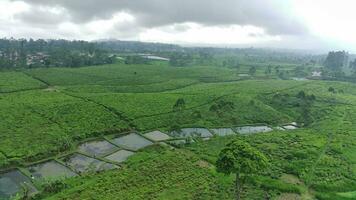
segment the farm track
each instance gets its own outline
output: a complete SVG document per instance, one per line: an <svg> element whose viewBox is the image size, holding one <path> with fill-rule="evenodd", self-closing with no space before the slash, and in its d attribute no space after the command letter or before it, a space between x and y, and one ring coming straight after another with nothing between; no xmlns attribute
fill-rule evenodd
<svg viewBox="0 0 356 200"><path fill-rule="evenodd" d="M40 116L42 118L46 119L50 122L57 125L58 127L66 133L67 133L67 131L61 124L49 117L48 117L42 113L40 112L39 112L32 107L28 106L26 107L28 108L33 112Z"/></svg>
<svg viewBox="0 0 356 200"><path fill-rule="evenodd" d="M331 133L329 133L328 136L327 141L323 148L318 157L314 163L311 167L309 174L308 172L308 177L310 177L306 185L307 192L306 190L307 197L308 196L313 195L313 191L311 187L312 182L314 178L314 175L315 169L319 163L322 158L326 153L329 148L331 142L333 138L333 134Z"/></svg>
<svg viewBox="0 0 356 200"><path fill-rule="evenodd" d="M67 92L61 91L64 94L73 98L79 99L83 101L92 103L104 108L104 109L113 114L119 119L124 121L127 122L131 129L136 127L133 123L131 119L126 116L121 112L120 112L113 108L103 104L95 101L91 99L79 96L77 96Z"/></svg>
<svg viewBox="0 0 356 200"><path fill-rule="evenodd" d="M281 92L287 91L293 89L300 88L298 87L306 86L310 84L312 84L312 82L307 82L302 84L296 85L291 87L278 90L271 92L265 93L261 93L261 95L270 95Z"/></svg>
<svg viewBox="0 0 356 200"><path fill-rule="evenodd" d="M128 123L130 127L135 128L135 126L134 126L129 118L125 116L120 112L113 108L100 103L90 99L79 96L74 95L67 92L61 91L60 92L62 93L73 98L80 99L80 100L93 103L101 107L102 107L106 110L113 114L121 120L122 120ZM32 75L25 72L22 72L30 77L37 80L43 83L48 87L52 86L51 84L37 77Z"/></svg>
<svg viewBox="0 0 356 200"><path fill-rule="evenodd" d="M0 91L0 94L10 94L29 91L34 91L48 88L48 86L43 86L45 87L41 87L33 88L23 89L8 91Z"/></svg>
<svg viewBox="0 0 356 200"><path fill-rule="evenodd" d="M46 81L44 81L44 80L30 74L26 72L22 71L22 73L28 76L33 79L38 80L38 81L43 83L44 84L48 87L52 85L48 82Z"/></svg>

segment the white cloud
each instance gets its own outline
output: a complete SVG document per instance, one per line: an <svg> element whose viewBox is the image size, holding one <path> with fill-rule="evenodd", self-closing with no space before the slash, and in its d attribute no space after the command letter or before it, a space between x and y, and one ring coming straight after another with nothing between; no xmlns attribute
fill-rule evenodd
<svg viewBox="0 0 356 200"><path fill-rule="evenodd" d="M0 0L0 37L48 38L81 39L89 40L110 38L115 39L148 41L197 45L245 46L305 48L309 49L318 48L343 48L347 50L356 50L356 26L352 25L356 15L353 11L356 6L356 1L352 0L221 0L142 0L138 1L130 0L104 0L100 1L94 0Z"/></svg>
<svg viewBox="0 0 356 200"><path fill-rule="evenodd" d="M254 44L259 42L274 41L279 41L281 37L277 36L273 36L269 35L261 28L250 26L229 25L223 26L204 26L200 24L194 23L185 23L183 24L178 24L160 27L147 30L139 34L139 39L143 41L147 41L156 42L160 41L163 42L171 42L183 44L203 44L222 45L245 44ZM183 26L185 27L183 31L177 31L176 26Z"/></svg>

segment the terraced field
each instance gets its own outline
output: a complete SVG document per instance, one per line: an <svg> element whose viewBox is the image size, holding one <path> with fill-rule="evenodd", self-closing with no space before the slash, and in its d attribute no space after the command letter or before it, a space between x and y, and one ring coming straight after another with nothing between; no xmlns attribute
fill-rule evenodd
<svg viewBox="0 0 356 200"><path fill-rule="evenodd" d="M7 171L17 167L24 174L32 173L35 178L49 176L42 172L54 169L71 178L56 183L58 188L42 181L25 180L43 191L35 198L62 199L89 199L93 197L101 199L136 199L144 196L155 199L229 199L233 198L231 184L233 179L217 173L214 166L218 153L228 141L234 138L245 140L269 156L270 168L252 179L243 195L248 199L260 199L269 196L277 199L291 194L303 198L334 199L352 199L356 186L355 130L356 88L354 84L338 82L281 80L264 77L241 77L236 70L218 67L201 67L175 68L165 65L133 65L115 64L95 67L35 69L22 72L0 72L0 171ZM144 139L138 146L126 144L136 136L117 140L112 136L123 132L135 130L144 133L156 130L169 133L177 129L203 127L214 130L210 133L227 137L213 137L209 139L196 139L193 144L189 138L176 138L175 142L171 139L177 136L192 136L185 130L181 133L166 135L155 134L143 135ZM275 131L259 134L249 134L250 128L237 128L251 124L269 125ZM276 127L296 120L304 128L285 132ZM80 151L78 145L95 138L103 138L101 142L82 146ZM150 145L159 142L161 137L176 149L164 146ZM283 177L294 177L297 181L289 184ZM247 134L243 136L231 134L238 130ZM102 169L111 169L98 175L94 172ZM236 127L230 130L219 130L218 127ZM196 129L199 136L211 136ZM43 164L44 159L53 161L47 165ZM27 169L34 162L39 165ZM331 86L337 92L328 92ZM9 178L19 174L7 174ZM76 176L85 171L84 176Z"/></svg>

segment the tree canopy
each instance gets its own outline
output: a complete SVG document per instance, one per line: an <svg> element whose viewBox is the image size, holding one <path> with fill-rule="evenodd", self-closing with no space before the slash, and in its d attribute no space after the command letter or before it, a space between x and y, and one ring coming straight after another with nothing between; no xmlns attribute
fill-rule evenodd
<svg viewBox="0 0 356 200"><path fill-rule="evenodd" d="M237 200L240 199L241 192L246 181L247 177L257 173L267 167L268 163L268 159L260 152L245 142L240 140L234 140L228 144L220 153L218 159L216 163L217 171L223 173L227 175L234 174L236 175L235 183L236 197Z"/></svg>

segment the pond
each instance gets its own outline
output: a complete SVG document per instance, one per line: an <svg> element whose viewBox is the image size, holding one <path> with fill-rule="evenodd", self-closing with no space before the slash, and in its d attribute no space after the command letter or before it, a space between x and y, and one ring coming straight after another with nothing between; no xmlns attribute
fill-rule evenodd
<svg viewBox="0 0 356 200"><path fill-rule="evenodd" d="M181 138L194 137L211 137L213 136L208 129L202 128L184 128L179 131L175 131L171 132L171 135L175 137Z"/></svg>
<svg viewBox="0 0 356 200"><path fill-rule="evenodd" d="M211 129L211 130L215 135L222 136L235 135L236 133L230 128L220 128L216 129Z"/></svg>
<svg viewBox="0 0 356 200"><path fill-rule="evenodd" d="M64 159L65 164L75 170L77 173L92 172L96 172L111 169L117 168L117 166L89 157L79 154L74 154Z"/></svg>
<svg viewBox="0 0 356 200"><path fill-rule="evenodd" d="M169 141L169 144L176 145L183 145L187 143L186 140L172 140L174 141Z"/></svg>
<svg viewBox="0 0 356 200"><path fill-rule="evenodd" d="M170 139L171 137L166 134L159 131L154 131L144 134L144 136L154 141L162 141Z"/></svg>
<svg viewBox="0 0 356 200"><path fill-rule="evenodd" d="M135 153L130 151L124 150L119 150L119 151L114 153L110 155L105 157L106 159L116 162L120 163L126 161L128 157L129 157L135 154Z"/></svg>
<svg viewBox="0 0 356 200"><path fill-rule="evenodd" d="M135 133L131 133L131 134L113 139L113 143L123 148L127 148L131 150L138 150L145 147L153 144L152 142L139 135Z"/></svg>
<svg viewBox="0 0 356 200"><path fill-rule="evenodd" d="M37 192L36 188L34 187L29 178L22 174L19 170L14 170L1 174L0 175L0 199L9 199L14 196L18 193L21 192L23 187L27 187L29 191L29 194L33 194L33 193Z"/></svg>
<svg viewBox="0 0 356 200"><path fill-rule="evenodd" d="M269 132L273 130L273 129L267 126L246 126L242 127L237 127L235 128L236 132L240 133L241 134L247 134L262 133Z"/></svg>
<svg viewBox="0 0 356 200"><path fill-rule="evenodd" d="M115 150L119 149L117 147L107 141L103 140L101 141L94 141L88 142L81 144L78 148L78 150L84 153L94 156L103 156L115 151Z"/></svg>
<svg viewBox="0 0 356 200"><path fill-rule="evenodd" d="M297 127L292 125L286 125L282 127L287 130L292 130L297 129Z"/></svg>
<svg viewBox="0 0 356 200"><path fill-rule="evenodd" d="M46 179L52 180L66 178L70 177L77 176L77 174L70 170L70 169L55 161L50 161L48 162L42 163L34 165L35 166L30 166L28 169L33 177L37 179Z"/></svg>

